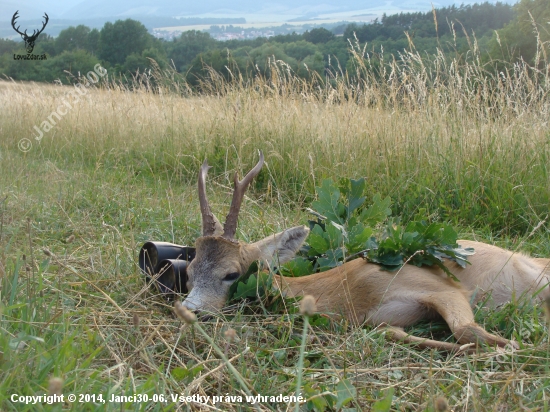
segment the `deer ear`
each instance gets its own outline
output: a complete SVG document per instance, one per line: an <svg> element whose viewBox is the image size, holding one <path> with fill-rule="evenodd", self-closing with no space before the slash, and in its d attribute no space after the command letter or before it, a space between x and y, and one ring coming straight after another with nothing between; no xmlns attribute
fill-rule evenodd
<svg viewBox="0 0 550 412"><path fill-rule="evenodd" d="M267 237L262 240L249 245L247 249L250 254L251 260L260 260L270 262L276 255L280 264L287 262L294 258L295 255L305 240L309 233L309 229L304 226L297 226Z"/></svg>

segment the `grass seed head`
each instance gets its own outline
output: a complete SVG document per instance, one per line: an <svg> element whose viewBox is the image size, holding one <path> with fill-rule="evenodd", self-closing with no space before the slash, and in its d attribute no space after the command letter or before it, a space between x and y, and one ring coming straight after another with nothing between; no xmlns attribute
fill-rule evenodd
<svg viewBox="0 0 550 412"><path fill-rule="evenodd" d="M224 336L225 338L228 342L232 342L236 340L237 336L237 333L235 329L231 328L229 328L224 332Z"/></svg>
<svg viewBox="0 0 550 412"><path fill-rule="evenodd" d="M183 321L188 324L192 324L196 322L197 318L195 314L185 307L180 301L176 301L174 305L174 311L178 318L179 318Z"/></svg>
<svg viewBox="0 0 550 412"><path fill-rule="evenodd" d="M300 306L300 314L307 316L312 316L316 311L316 304L315 299L314 297L310 295L306 295L302 300Z"/></svg>
<svg viewBox="0 0 550 412"><path fill-rule="evenodd" d="M438 412L444 412L449 410L449 406L448 402L445 397L441 396L435 400L435 410Z"/></svg>
<svg viewBox="0 0 550 412"><path fill-rule="evenodd" d="M49 380L48 391L48 395L55 395L59 396L62 394L63 384L64 382L62 378L57 377L53 377Z"/></svg>

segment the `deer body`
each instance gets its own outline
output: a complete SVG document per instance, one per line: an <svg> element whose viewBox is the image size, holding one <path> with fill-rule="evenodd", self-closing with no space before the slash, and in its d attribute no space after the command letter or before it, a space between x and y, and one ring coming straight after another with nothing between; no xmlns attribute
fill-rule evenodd
<svg viewBox="0 0 550 412"><path fill-rule="evenodd" d="M484 243L467 240L458 240L461 247L474 248L476 253L468 258L471 264L463 268L453 261L445 260L445 265L461 282L452 281L439 267L419 267L412 265L406 265L398 272L384 271L378 264L368 263L362 259L356 259L327 271L303 277L288 277L276 276L276 284L287 296L292 297L308 294L318 298L317 305L323 311L337 312L342 310L348 319L356 318L357 324L367 321L377 312L385 313L381 306L399 307L399 302L405 303L419 298L419 293L430 294L446 290L452 293L457 289L474 305L486 297L489 305L496 307L510 301L514 293L518 299L525 294L532 294L550 282L550 259L534 259L519 253L515 253ZM395 318L391 319L386 315L376 315L374 323L386 322L399 326L407 326L424 317L418 315L414 310L407 313L397 312ZM549 291L537 294L537 298L544 298ZM350 307L343 306L346 302L353 303ZM415 320L407 320L409 316Z"/></svg>
<svg viewBox="0 0 550 412"><path fill-rule="evenodd" d="M288 297L311 295L315 297L319 312L344 317L358 325L366 323L374 326L386 324L398 327L411 326L419 321L443 317L460 343L465 343L482 341L503 346L509 341L488 333L475 323L471 307L486 297L488 304L496 307L510 301L515 293L516 298L532 294L549 283L550 259L534 259L480 242L460 240L459 244L464 247L474 247L476 254L468 258L472 264L463 268L451 260L444 263L461 282L456 282L448 277L440 268L406 265L398 272L383 271L380 266L357 259L327 271L303 277L275 277L276 286ZM549 294L547 289L536 296L538 300ZM437 342L433 342L425 347L441 347ZM448 349L459 349L453 346Z"/></svg>
<svg viewBox="0 0 550 412"><path fill-rule="evenodd" d="M337 317L343 316L354 324L389 325L391 338L416 343L423 347L454 351L462 349L460 345L418 338L406 334L400 327L409 326L421 320L442 316L460 344L483 344L504 346L512 342L487 332L475 322L472 306L489 294L488 303L498 306L512 299L526 295L530 298L538 289L544 289L536 298L547 297L550 272L550 259L535 259L480 242L462 240L458 243L463 247L473 247L476 253L469 259L471 264L464 268L451 261L444 263L461 282L452 281L440 268L406 265L398 272L383 271L380 266L359 258L324 272L302 277L286 277L274 275L274 285L287 297L311 295L315 298L318 311ZM189 309L197 311L221 309L227 300L231 284L244 274L255 260L271 262L274 257L281 264L292 259L308 235L309 229L304 226L294 227L251 244L236 241L234 237L239 209L247 186L262 167L264 157L260 152L260 160L254 169L240 182L235 175L235 192L228 217L223 228L211 212L205 193L205 181L208 165L204 163L199 174L199 197L203 219L203 236L196 240L196 258L189 264L187 288L190 292L182 304Z"/></svg>

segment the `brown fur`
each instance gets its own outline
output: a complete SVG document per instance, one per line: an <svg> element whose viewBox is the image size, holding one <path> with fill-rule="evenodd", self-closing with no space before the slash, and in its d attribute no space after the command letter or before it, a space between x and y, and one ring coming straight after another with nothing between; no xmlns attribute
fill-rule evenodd
<svg viewBox="0 0 550 412"><path fill-rule="evenodd" d="M472 305L487 297L488 303L494 306L502 305L515 297L525 296L529 298L542 287L537 299L547 297L550 269L550 259L534 259L480 242L462 240L458 242L464 247L473 247L477 253L469 258L472 264L463 269L454 262L447 261L446 265L461 282L452 281L440 268L421 268L407 264L398 272L383 271L380 266L357 259L325 272L298 278L276 277L277 286L288 296L314 295L319 311L343 316L356 324L378 325L382 323L404 328L424 319L430 319L440 315L446 321L459 343L485 343L491 345L505 346L509 341L487 332L475 323L470 303L472 293L476 293Z"/></svg>

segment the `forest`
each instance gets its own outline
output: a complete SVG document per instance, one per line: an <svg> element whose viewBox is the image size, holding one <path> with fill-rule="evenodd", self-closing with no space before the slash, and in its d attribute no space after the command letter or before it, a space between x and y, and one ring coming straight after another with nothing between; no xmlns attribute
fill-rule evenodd
<svg viewBox="0 0 550 412"><path fill-rule="evenodd" d="M216 41L208 33L194 30L182 33L178 38L168 41L153 37L141 22L129 19L106 23L100 30L81 25L65 29L55 38L44 33L38 37L33 54L47 56L43 61L26 61L14 58L24 51L22 42L0 39L0 75L17 80L67 83L80 73L85 73L99 63L108 69L111 76L130 78L151 68L152 64L161 69L171 68L181 74L190 85L196 85L212 68L227 79L238 73L243 79L259 71L266 75L271 60L282 62L300 78L323 77L329 71L343 74L353 68L354 59L350 59L350 46L360 46L365 52L365 58L379 61L407 50L431 55L440 50L446 54L464 54L471 50L477 50L485 61L494 63L491 68L501 70L502 62L512 64L520 58L532 64L537 57L537 40L543 44L549 40L550 3L545 0L523 0L514 6L499 2L445 7L426 12L385 15L370 24L347 24L330 31L323 28L315 28L303 34L292 34L249 40Z"/></svg>

